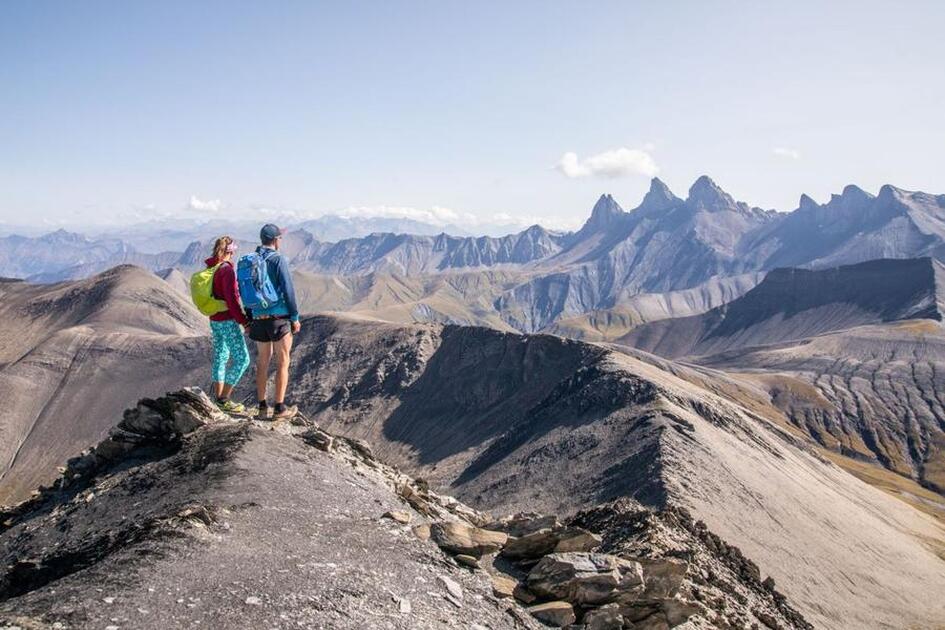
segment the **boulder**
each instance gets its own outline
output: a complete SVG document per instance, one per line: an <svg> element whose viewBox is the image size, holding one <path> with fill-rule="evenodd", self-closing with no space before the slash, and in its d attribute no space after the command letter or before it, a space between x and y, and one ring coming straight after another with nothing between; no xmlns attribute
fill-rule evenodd
<svg viewBox="0 0 945 630"><path fill-rule="evenodd" d="M693 615L704 611L703 607L696 603L676 598L667 598L659 600L644 600L620 605L620 611L626 621L632 623L633 629L642 628L649 630L662 630L675 627L684 623Z"/></svg>
<svg viewBox="0 0 945 630"><path fill-rule="evenodd" d="M595 550L600 546L602 539L599 535L583 530L576 532L573 531L581 528L569 528L568 531L573 533L573 535L562 537L557 544L554 551L558 553L571 552L586 552Z"/></svg>
<svg viewBox="0 0 945 630"><path fill-rule="evenodd" d="M638 563L607 554L580 552L552 553L541 559L532 569L527 578L528 589L539 597L561 599L583 606L604 604L625 599L635 599L642 593L644 586L642 571Z"/></svg>
<svg viewBox="0 0 945 630"><path fill-rule="evenodd" d="M523 536L509 540L502 550L502 556L514 559L538 558L554 551L559 541L558 535L551 528L545 528Z"/></svg>
<svg viewBox="0 0 945 630"><path fill-rule="evenodd" d="M578 527L557 527L555 528L544 528L518 538L511 539L503 550L502 555L512 559L523 559L538 558L556 551L566 552L571 551L589 551L598 546L602 540L598 536ZM558 550L558 546L563 544L564 548Z"/></svg>
<svg viewBox="0 0 945 630"><path fill-rule="evenodd" d="M434 523L430 530L431 539L443 549L455 554L462 554L477 557L497 551L505 545L508 539L508 534L487 530L456 521Z"/></svg>
<svg viewBox="0 0 945 630"><path fill-rule="evenodd" d="M582 623L587 630L621 630L624 626L624 619L620 612L619 605L611 603L598 608L592 609L586 613L582 619Z"/></svg>
<svg viewBox="0 0 945 630"><path fill-rule="evenodd" d="M567 602L561 601L553 601L528 607L528 612L544 624L554 627L565 627L571 625L577 620L572 605Z"/></svg>
<svg viewBox="0 0 945 630"><path fill-rule="evenodd" d="M486 526L487 529L504 532L513 537L521 537L538 531L542 529L555 529L560 527L561 525L556 516L552 515L545 516L535 513L518 513L518 514L507 516L497 521L493 521Z"/></svg>
<svg viewBox="0 0 945 630"><path fill-rule="evenodd" d="M640 563L643 571L645 586L644 599L661 599L672 598L679 590L688 571L688 563L684 560L673 558L657 558L653 559L639 558L635 560Z"/></svg>

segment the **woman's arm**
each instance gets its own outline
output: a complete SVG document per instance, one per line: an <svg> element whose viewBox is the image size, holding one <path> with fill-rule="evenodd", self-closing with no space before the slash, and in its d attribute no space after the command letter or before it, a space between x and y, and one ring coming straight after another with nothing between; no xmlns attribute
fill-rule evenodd
<svg viewBox="0 0 945 630"><path fill-rule="evenodd" d="M235 272L232 264L228 263L224 263L218 269L218 273L222 274L221 280L223 292L223 298L230 314L239 324L245 326L248 322L241 305L239 297L239 291Z"/></svg>

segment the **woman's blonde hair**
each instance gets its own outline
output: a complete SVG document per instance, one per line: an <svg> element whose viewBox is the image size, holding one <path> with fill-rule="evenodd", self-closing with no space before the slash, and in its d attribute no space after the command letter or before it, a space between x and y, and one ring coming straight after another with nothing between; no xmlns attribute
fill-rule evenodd
<svg viewBox="0 0 945 630"><path fill-rule="evenodd" d="M234 242L233 238L227 235L224 235L217 239L214 244L213 251L213 256L219 260L223 258L227 253L227 248Z"/></svg>

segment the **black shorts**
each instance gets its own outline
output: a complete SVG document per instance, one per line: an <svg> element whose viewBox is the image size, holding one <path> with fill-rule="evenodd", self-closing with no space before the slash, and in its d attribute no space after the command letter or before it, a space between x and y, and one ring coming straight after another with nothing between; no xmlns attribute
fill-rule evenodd
<svg viewBox="0 0 945 630"><path fill-rule="evenodd" d="M280 340L291 332L291 323L289 319L279 318L266 319L254 320L250 321L249 334L250 339L259 342L275 342Z"/></svg>

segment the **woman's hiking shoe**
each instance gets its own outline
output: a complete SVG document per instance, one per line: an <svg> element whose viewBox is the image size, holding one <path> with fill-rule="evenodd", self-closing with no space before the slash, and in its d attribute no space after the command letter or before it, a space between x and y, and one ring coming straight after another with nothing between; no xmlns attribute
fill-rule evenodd
<svg viewBox="0 0 945 630"><path fill-rule="evenodd" d="M277 404L272 415L273 420L293 418L298 412L298 407L294 405L288 406Z"/></svg>
<svg viewBox="0 0 945 630"><path fill-rule="evenodd" d="M262 420L269 420L271 413L271 409L266 402L260 402L258 405L257 415L257 419Z"/></svg>
<svg viewBox="0 0 945 630"><path fill-rule="evenodd" d="M222 411L229 414L242 414L246 412L245 406L241 403L236 402L229 399L217 400L217 406Z"/></svg>

